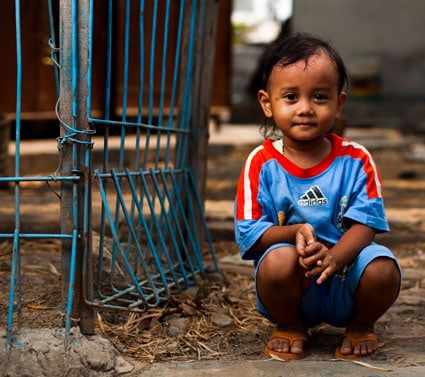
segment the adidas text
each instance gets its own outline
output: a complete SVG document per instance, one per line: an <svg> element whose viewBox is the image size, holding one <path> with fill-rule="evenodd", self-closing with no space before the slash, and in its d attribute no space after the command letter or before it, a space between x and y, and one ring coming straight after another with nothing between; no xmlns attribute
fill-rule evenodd
<svg viewBox="0 0 425 377"><path fill-rule="evenodd" d="M303 206L315 206L326 205L328 202L327 198L322 198L320 199L301 199L298 201L298 205Z"/></svg>

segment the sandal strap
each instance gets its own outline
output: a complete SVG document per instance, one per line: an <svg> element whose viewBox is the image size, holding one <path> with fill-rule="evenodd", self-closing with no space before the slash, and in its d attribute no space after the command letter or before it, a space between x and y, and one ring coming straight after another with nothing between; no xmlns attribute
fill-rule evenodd
<svg viewBox="0 0 425 377"><path fill-rule="evenodd" d="M282 339L287 339L289 342L291 347L292 346L294 341L298 340L302 340L307 343L307 338L305 334L301 332L295 333L288 332L280 330L277 330L272 333L271 339L277 338Z"/></svg>

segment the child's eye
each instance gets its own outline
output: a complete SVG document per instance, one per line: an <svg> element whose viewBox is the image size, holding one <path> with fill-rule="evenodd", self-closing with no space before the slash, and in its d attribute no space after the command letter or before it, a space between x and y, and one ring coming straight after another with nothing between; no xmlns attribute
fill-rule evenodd
<svg viewBox="0 0 425 377"><path fill-rule="evenodd" d="M288 93L284 95L284 98L290 101L295 101L297 98L298 97L294 94L292 93Z"/></svg>
<svg viewBox="0 0 425 377"><path fill-rule="evenodd" d="M314 99L316 100L323 101L321 100L326 100L328 97L324 94L318 93L314 95Z"/></svg>

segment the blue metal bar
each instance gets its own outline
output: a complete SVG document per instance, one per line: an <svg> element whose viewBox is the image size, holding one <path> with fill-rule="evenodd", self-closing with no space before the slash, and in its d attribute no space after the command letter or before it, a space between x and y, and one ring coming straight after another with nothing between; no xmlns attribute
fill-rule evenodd
<svg viewBox="0 0 425 377"><path fill-rule="evenodd" d="M43 233L34 234L28 233L18 233L20 239L42 239L46 238L59 239L68 239L72 238L72 236L67 234ZM12 233L0 233L0 238L14 238L16 234Z"/></svg>
<svg viewBox="0 0 425 377"><path fill-rule="evenodd" d="M103 119L89 118L88 121L92 123L99 124L103 124L111 126L118 126L135 127L139 128L140 127L145 128L148 130L154 130L173 131L177 133L188 134L191 132L187 129L175 128L171 128L166 126L162 126L147 124L128 121L107 120ZM149 146L147 142L147 150Z"/></svg>
<svg viewBox="0 0 425 377"><path fill-rule="evenodd" d="M129 63L129 55L130 33L131 8L131 4L130 0L126 0L125 5L124 41L123 72L123 83L122 106L121 122L126 123L127 102L128 96L128 85ZM121 128L120 141L120 147L118 168L121 173L124 169L125 155L125 142L126 128L122 126ZM114 226L118 228L119 220L119 195L117 191L116 198L115 219ZM115 255L115 242L113 248L113 255Z"/></svg>
<svg viewBox="0 0 425 377"><path fill-rule="evenodd" d="M162 63L161 79L160 96L159 113L157 122L159 127L162 125L162 121L164 108L165 88L166 82L167 60L167 52L169 32L170 6L170 2L171 1L167 0L166 5L165 14L165 18L163 36ZM159 129L156 135L156 145L157 143L155 158L155 166L158 166L160 158L160 153L161 133ZM177 85L174 82L173 85Z"/></svg>
<svg viewBox="0 0 425 377"><path fill-rule="evenodd" d="M75 176L68 177L52 176L44 176L46 177L38 176L14 176L16 177L11 176L9 177L0 177L0 182L4 181L9 182L44 182L42 181L49 182L74 181L79 181L81 177Z"/></svg>
<svg viewBox="0 0 425 377"><path fill-rule="evenodd" d="M194 42L196 26L197 1L192 1L192 9L190 23L189 42L187 52L187 65L185 75L185 85L183 97L182 112L180 124L180 128L189 130L190 120L190 112L191 92L192 86L193 66ZM180 167L186 165L186 159L188 139L185 137L178 141L176 150L174 167Z"/></svg>
<svg viewBox="0 0 425 377"><path fill-rule="evenodd" d="M91 195L91 179L86 179L84 182L84 203L83 207L84 211L83 224L84 243L84 247L82 269L82 286L83 298L87 298L89 300L93 300L92 287L88 287L88 284L93 284L92 279L88 279L88 268L87 263L83 263L86 261L91 260L89 257L89 252L91 252L92 242L91 232L92 228ZM91 172L91 150L86 148L85 159L85 165Z"/></svg>
<svg viewBox="0 0 425 377"><path fill-rule="evenodd" d="M113 0L109 0L108 4L107 23L107 45L106 76L105 110L105 120L109 119L111 115L111 88L112 66L112 32ZM105 174L109 170L108 165L109 147L108 149L109 137L109 127L107 124L104 131L104 146L102 170ZM99 254L97 266L98 271L102 271L103 254L104 244L104 237L100 237L99 244ZM100 233L101 235L105 234L106 223L105 206L103 202L102 203L100 218ZM101 274L98 274L97 286L100 287ZM98 289L97 293L101 297L101 292ZM105 192L107 191L107 187L105 185ZM88 121L91 121L89 116Z"/></svg>
<svg viewBox="0 0 425 377"><path fill-rule="evenodd" d="M137 121L138 125L142 123L143 107L143 99L144 77L144 36L144 1L141 1L139 9L139 81L138 100ZM140 157L140 145L141 131L141 127L137 127L136 130L135 159L134 157L134 170L138 169Z"/></svg>
<svg viewBox="0 0 425 377"><path fill-rule="evenodd" d="M15 139L15 176L20 176L20 149L21 133L20 135L21 127L21 110L22 88L22 57L21 36L20 13L20 4L19 0L15 0L15 5L16 38L16 57L17 63L16 67L17 71L16 76L16 104ZM17 230L20 226L20 189L18 183L15 186L15 226Z"/></svg>
<svg viewBox="0 0 425 377"><path fill-rule="evenodd" d="M105 118L109 119L111 115L111 91L112 63L112 59L113 55L112 50L112 36L113 26L112 22L113 16L113 0L109 0L108 5L107 30L107 40L106 63L106 81L105 104ZM89 115L89 120L91 117ZM90 36L93 38L93 35ZM104 151L107 152L107 149Z"/></svg>
<svg viewBox="0 0 425 377"><path fill-rule="evenodd" d="M11 274L9 291L8 314L7 320L6 339L5 348L9 349L12 339L13 314L14 310L14 306L15 290L16 286L19 281L20 267L20 261L19 238L19 234L18 230L15 230L13 244L12 255L12 259ZM20 291L18 288L18 295L20 295Z"/></svg>
<svg viewBox="0 0 425 377"><path fill-rule="evenodd" d="M154 102L154 87L155 59L155 47L157 28L156 29L157 24L158 12L158 0L154 0L152 22L151 40L150 51L149 79L149 102L148 123L151 124L152 122Z"/></svg>
<svg viewBox="0 0 425 377"><path fill-rule="evenodd" d="M166 169L160 168L154 169L156 168L150 168L149 170L145 170L141 169L139 171L133 172L129 172L129 173L132 177L145 176L150 176L153 174L158 174L162 172L170 173L173 172L176 174L183 174L185 171L185 169L171 169L173 168ZM107 178L112 178L112 174L110 173L99 173L99 176L104 179ZM114 175L118 177L123 177L127 176L127 173L123 172L115 172Z"/></svg>
<svg viewBox="0 0 425 377"><path fill-rule="evenodd" d="M21 305L20 278L20 259L19 240L20 218L20 191L19 184L15 182L15 226L13 247L12 254L12 264L10 282L8 311L6 335L6 349L10 348L12 337L13 316L15 293L15 289L18 284L17 300L18 304L18 317L20 318ZM22 57L21 36L20 13L20 0L15 0L15 27L17 71L16 76L16 120L15 143L15 175L19 177L20 171L20 127L22 81Z"/></svg>
<svg viewBox="0 0 425 377"><path fill-rule="evenodd" d="M92 79L93 61L92 57L93 51L93 18L94 12L93 14L94 1L90 1L89 9L88 26L88 59L87 82L87 88L88 88L86 101L87 115L88 119L91 115L92 88L91 83L92 83Z"/></svg>
<svg viewBox="0 0 425 377"><path fill-rule="evenodd" d="M162 119L164 107L165 91L166 83L167 61L167 52L169 36L170 9L170 0L167 0L166 4L165 15L164 27L163 36L162 61L161 79L160 94L159 112L158 119L158 126L162 125ZM159 145L160 137L160 133L158 133L157 139L157 145Z"/></svg>
<svg viewBox="0 0 425 377"><path fill-rule="evenodd" d="M73 128L76 128L74 123L77 116L77 89L78 69L79 65L78 62L78 34L77 27L78 13L77 4L78 6L77 0L72 0L72 61L72 108L73 124Z"/></svg>
<svg viewBox="0 0 425 377"><path fill-rule="evenodd" d="M70 332L71 324L71 314L73 306L74 288L75 279L76 259L77 241L78 235L78 231L75 229L72 236L72 244L70 266L69 279L69 283L67 303L65 319L65 332L68 336Z"/></svg>
<svg viewBox="0 0 425 377"><path fill-rule="evenodd" d="M180 11L178 21L178 27L176 43L176 49L174 63L173 82L169 108L168 129L166 143L166 151L164 161L166 167L168 167L170 156L171 132L173 129L172 125L173 123L173 115L177 92L178 75L179 71L179 65L181 54L182 32L185 6L185 1L181 1L180 6Z"/></svg>
<svg viewBox="0 0 425 377"><path fill-rule="evenodd" d="M51 38L50 36L49 44L52 49L51 54L51 58L54 64L55 85L57 98L58 96L59 98L59 70L58 57L57 55L58 51L56 42L55 31L53 20L54 19L53 15L53 11L52 0L48 0L49 21L50 33Z"/></svg>
<svg viewBox="0 0 425 377"><path fill-rule="evenodd" d="M148 101L148 114L147 123L152 125L153 121L154 94L154 78L155 56L156 25L157 16L158 8L158 2L159 1L155 0L153 4L153 11L151 33L150 53L149 62ZM147 168L149 153L150 137L151 135L150 130L152 129L148 127L145 140L145 151L143 162L142 164L143 168ZM143 91L143 88L139 89ZM155 126L155 131L157 128Z"/></svg>
<svg viewBox="0 0 425 377"><path fill-rule="evenodd" d="M143 107L144 84L145 52L145 44L144 40L145 36L145 31L144 27L145 23L145 1L143 0L140 2L139 15L139 83L138 104L138 108L137 123L140 124L142 123ZM139 129L136 130L140 131Z"/></svg>
<svg viewBox="0 0 425 377"><path fill-rule="evenodd" d="M194 199L199 215L200 213L200 218L202 222L203 229L205 233L206 241L209 248L210 254L214 267L214 271L218 271L218 264L212 243L211 235L209 231L204 212L204 208L202 202L202 201L197 188L197 184L195 176L191 167L190 166L188 172L189 182L192 189L190 192L192 193L192 199Z"/></svg>
<svg viewBox="0 0 425 377"><path fill-rule="evenodd" d="M139 15L139 81L138 102L137 119L137 123L142 123L143 106L143 99L144 77L144 32L144 1L140 2ZM140 143L142 127L136 127L135 149L134 162L134 170L137 170L139 166L140 156ZM127 254L129 254L132 243L132 234L130 233L128 237L127 248ZM131 212L130 217L134 218L135 207L135 203L132 201L130 212ZM140 230L140 220L138 220L137 223L138 235ZM136 268L138 261L135 257L134 264Z"/></svg>
<svg viewBox="0 0 425 377"><path fill-rule="evenodd" d="M128 95L128 86L129 64L130 28L131 4L130 0L127 0L125 8L125 25L124 44L124 48L123 71L123 82L122 105L122 121L125 121L127 117L126 118ZM120 163L120 167L122 166Z"/></svg>

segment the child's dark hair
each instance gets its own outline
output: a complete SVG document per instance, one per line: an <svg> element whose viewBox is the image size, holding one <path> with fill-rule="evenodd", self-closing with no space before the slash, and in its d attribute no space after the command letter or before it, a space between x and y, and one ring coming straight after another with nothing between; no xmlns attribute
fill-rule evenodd
<svg viewBox="0 0 425 377"><path fill-rule="evenodd" d="M329 43L317 37L304 33L291 33L274 41L266 50L261 59L262 73L262 78L261 89L267 90L268 82L273 69L276 65L283 66L287 66L301 60L307 62L310 57L322 51L326 53L334 63L338 73L338 93L343 91L348 82L348 77L345 65L341 57ZM274 135L277 130L275 124L270 131L266 118L266 123L261 127L264 137L268 137Z"/></svg>
<svg viewBox="0 0 425 377"><path fill-rule="evenodd" d="M340 93L346 85L348 80L345 65L340 55L325 41L317 37L304 33L292 33L273 42L266 51L263 57L263 66L262 89L266 89L269 78L272 71L273 67L277 65L284 66L290 65L303 59L306 63L310 57L318 52L323 51L328 55L335 64L339 76L338 87Z"/></svg>

